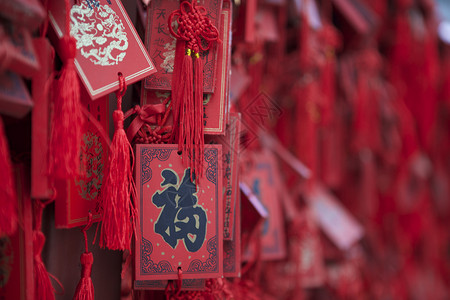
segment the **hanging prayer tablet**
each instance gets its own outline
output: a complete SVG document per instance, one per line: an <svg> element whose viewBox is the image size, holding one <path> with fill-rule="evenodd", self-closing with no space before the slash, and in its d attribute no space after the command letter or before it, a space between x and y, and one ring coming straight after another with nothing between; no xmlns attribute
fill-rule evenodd
<svg viewBox="0 0 450 300"><path fill-rule="evenodd" d="M121 71L127 84L131 84L157 71L156 70L148 54L122 4L119 0L83 0L72 6L70 12L70 35L76 39L77 52L75 60L76 69L91 98L96 99L119 89L119 83L116 76ZM65 35L65 1L53 0L49 2L49 19L59 40ZM62 50L57 48L60 54Z"/></svg>
<svg viewBox="0 0 450 300"><path fill-rule="evenodd" d="M269 213L267 209L252 191L248 185L244 182L240 182L239 184L241 192L241 211L245 211L245 217L241 221L241 237L240 237L242 253L242 261L246 261L253 260L257 256L256 249L258 243L257 239L259 239L262 225L268 217Z"/></svg>
<svg viewBox="0 0 450 300"><path fill-rule="evenodd" d="M190 168L185 168L182 161L182 157L178 152L178 145L144 145L138 144L136 148L136 176L137 204L139 219L139 223L136 242L135 285L141 285L147 280L178 279L178 268L181 268L183 279L206 278L216 278L222 276L223 247L222 188L222 150L220 145L206 145L204 153L204 177L197 182Z"/></svg>
<svg viewBox="0 0 450 300"><path fill-rule="evenodd" d="M238 179L235 183L233 182L231 186L232 194L232 200L231 207L234 211L233 212L233 217L229 218L230 232L232 239L230 240L224 240L224 257L223 266L224 276L229 277L240 277L241 271L241 201L239 185ZM227 211L231 208L226 205L230 203L227 199L226 201L224 218L228 217L227 216ZM229 194L229 186L224 191L224 199L226 199ZM235 168L238 169L237 164L236 162ZM224 226L227 224L224 222ZM233 119L233 116L230 117Z"/></svg>
<svg viewBox="0 0 450 300"><path fill-rule="evenodd" d="M305 197L312 210L316 214L317 223L323 231L338 248L345 251L350 249L357 241L361 239L364 234L364 230L362 226L352 214L328 191L321 184L316 184L310 189Z"/></svg>
<svg viewBox="0 0 450 300"><path fill-rule="evenodd" d="M233 227L235 223L235 218L236 202L239 196L239 182L238 178L239 168L238 162L239 158L239 141L240 119L240 114L236 113L233 113L230 119L230 123L227 125L226 136L211 136L207 137L206 142L208 144L221 144L223 153L223 183L224 221L224 240L232 240L234 236L234 231Z"/></svg>
<svg viewBox="0 0 450 300"><path fill-rule="evenodd" d="M255 196L259 198L268 211L268 216L264 221L261 232L261 259L266 260L281 259L286 256L286 244L283 217L281 208L281 204L279 188L277 181L280 175L275 157L268 149L252 153L253 167L242 175L242 179L252 190ZM253 255L246 253L247 257Z"/></svg>
<svg viewBox="0 0 450 300"><path fill-rule="evenodd" d="M58 181L57 190L57 198L55 201L55 226L62 228L70 228L80 226L87 224L89 211L92 213L94 222L99 221L101 217L100 205L103 179L109 152L109 101L108 97L104 97L98 101L92 102L86 90L81 87L81 103L90 114L86 120L82 137L80 165L81 167L81 175L74 179Z"/></svg>
<svg viewBox="0 0 450 300"><path fill-rule="evenodd" d="M236 215L234 219L233 230L233 240L224 240L224 253L223 268L224 276L229 277L240 277L241 273L241 210L241 203L239 193L236 200L235 205L235 213Z"/></svg>
<svg viewBox="0 0 450 300"><path fill-rule="evenodd" d="M205 94L203 104L204 102L204 133L214 135L224 134L225 128L226 116L226 112L227 100L225 96L220 96L219 99L212 94ZM164 103L167 99L167 98L171 99L171 92L167 91L149 90L142 87L141 98L141 106L149 104L157 104ZM165 125L173 125L173 115L174 114L170 113Z"/></svg>
<svg viewBox="0 0 450 300"><path fill-rule="evenodd" d="M230 113L230 123L227 125L226 136L211 136L205 141L208 143L216 143L222 145L223 157L223 204L224 220L223 224L224 250L224 276L229 277L238 277L240 274L240 255L241 251L240 236L240 201L239 176L239 142L240 120L240 114L236 113Z"/></svg>
<svg viewBox="0 0 450 300"><path fill-rule="evenodd" d="M145 83L145 88L170 91L172 88L172 78L175 60L175 50L177 42L176 38L170 34L168 26L168 19L171 13L180 8L180 1L176 0L153 0L148 8L146 38L146 44L148 48L148 52L154 62L158 72L146 78ZM204 60L204 93L213 93L216 68L217 47L206 51L202 59ZM204 6L214 26L218 27L222 5L222 0L215 0L209 1L201 0L199 5Z"/></svg>
<svg viewBox="0 0 450 300"><path fill-rule="evenodd" d="M217 60L216 81L216 85L214 89L214 94L204 96L204 133L212 135L220 135L224 134L227 117L226 115L228 110L230 95L229 96L230 62L231 36L231 7L229 2L225 2L220 17L220 39L223 42L217 45Z"/></svg>

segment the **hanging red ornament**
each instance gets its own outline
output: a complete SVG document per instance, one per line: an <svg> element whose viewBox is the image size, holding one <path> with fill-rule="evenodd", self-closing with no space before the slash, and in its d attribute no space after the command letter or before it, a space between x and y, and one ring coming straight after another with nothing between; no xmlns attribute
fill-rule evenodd
<svg viewBox="0 0 450 300"><path fill-rule="evenodd" d="M94 300L94 288L91 277L91 273L93 261L93 254L88 251L88 244L87 235L86 231L89 229L92 224L92 215L89 211L88 224L81 230L84 236L85 246L85 251L80 257L82 268L81 274L81 278L77 286L73 300Z"/></svg>
<svg viewBox="0 0 450 300"><path fill-rule="evenodd" d="M41 254L45 243L45 237L41 230L42 218L43 210L47 203L44 203L37 199L34 203L34 217L33 240L33 247L34 281L34 300L55 300L54 289L51 283L49 275L44 264L42 260Z"/></svg>
<svg viewBox="0 0 450 300"><path fill-rule="evenodd" d="M79 173L80 165L80 151L83 125L84 121L80 103L80 91L79 80L75 68L74 60L76 56L76 40L70 36L70 5L69 0L65 0L66 10L66 35L60 40L61 44L61 58L63 62L63 67L56 82L53 100L53 110L49 154L50 159L49 164L50 174L54 177L68 179Z"/></svg>
<svg viewBox="0 0 450 300"><path fill-rule="evenodd" d="M171 136L172 126L166 124L169 114L172 110L172 101L166 109L166 104L169 102L170 98L166 98L165 102L158 104L146 104L142 106L137 105L124 114L125 119L135 114L136 116L130 124L127 130L127 137L130 143L141 144L155 143L158 144L170 142Z"/></svg>
<svg viewBox="0 0 450 300"><path fill-rule="evenodd" d="M120 87L117 93L117 110L115 110L113 116L116 130L111 144L111 148L109 158L109 163L106 172L106 176L104 180L104 191L102 201L103 216L102 220L100 242L100 246L113 250L131 250L131 240L132 236L135 231L136 217L136 211L130 195L135 195L135 189L131 167L134 162L133 150L127 138L127 136L123 127L124 117L122 110L122 98L125 94L126 88L125 80L122 74L118 73Z"/></svg>
<svg viewBox="0 0 450 300"><path fill-rule="evenodd" d="M169 30L173 36L177 38L177 54L175 58L174 73L172 88L172 96L174 104L174 139L178 144L183 156L183 162L188 164L194 171L190 175L194 174L197 179L202 178L202 166L204 146L204 135L203 130L204 126L203 115L203 61L200 55L200 51L205 51L213 47L214 42L219 40L219 32L207 16L206 8L196 5L195 0L192 4L187 1L183 1L180 5L180 9L172 12L168 19ZM185 42L185 55L181 57L179 48L182 47L182 42ZM172 26L173 21L178 21L178 28L176 32Z"/></svg>
<svg viewBox="0 0 450 300"><path fill-rule="evenodd" d="M94 289L91 277L91 273L93 261L93 254L90 252L86 252L82 254L80 259L82 266L81 277L80 281L77 286L75 294L73 300L94 300Z"/></svg>

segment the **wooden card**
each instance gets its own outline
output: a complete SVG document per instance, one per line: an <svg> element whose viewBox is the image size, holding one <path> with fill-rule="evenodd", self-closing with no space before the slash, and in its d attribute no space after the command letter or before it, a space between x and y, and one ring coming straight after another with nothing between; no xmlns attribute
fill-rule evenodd
<svg viewBox="0 0 450 300"><path fill-rule="evenodd" d="M174 11L180 9L180 1L176 0L152 0L148 8L147 18L146 41L148 52L153 60L158 71L156 74L151 75L145 79L145 88L170 91L172 88L172 78L174 67L175 50L177 42L175 37L169 32L168 21L169 15ZM214 89L217 59L217 46L203 53L202 57L204 64L204 93L213 93ZM199 4L204 7L208 13L208 16L216 27L219 28L220 13L222 8L222 0L211 0L209 1L201 0Z"/></svg>
<svg viewBox="0 0 450 300"><path fill-rule="evenodd" d="M143 285L141 281L154 280L178 279L178 267L183 271L183 279L216 278L222 276L223 247L222 178L222 150L220 145L205 145L204 160L205 174L202 179L195 184L196 179L191 177L190 168L184 168L181 155L177 153L179 145L144 145L138 144L136 148L136 173L137 205L139 217L139 223L136 242L135 285Z"/></svg>
<svg viewBox="0 0 450 300"><path fill-rule="evenodd" d="M284 225L284 220L282 212L282 203L280 198L279 186L276 178L280 176L276 160L273 154L268 149L252 153L252 158L253 166L242 175L242 180L249 186L256 197L261 200L262 204L267 208L268 215L264 222L260 235L261 241L261 259L266 260L283 259L286 255L286 243Z"/></svg>
<svg viewBox="0 0 450 300"><path fill-rule="evenodd" d="M97 99L119 89L118 72L122 73L127 84L129 85L157 71L127 14L120 0L82 0L79 5L73 5L70 12L71 24L71 36L77 40L77 54L75 60L76 69L85 87L92 99ZM56 33L55 39L61 39L65 34L65 6L64 1L52 0L49 3L49 19ZM55 45L60 44L55 40Z"/></svg>
<svg viewBox="0 0 450 300"><path fill-rule="evenodd" d="M204 105L204 133L208 135L223 135L225 131L225 125L227 121L227 108L229 101L228 84L229 86L229 52L231 40L231 6L226 6L224 2L224 6L220 18L222 26L220 32L223 43L219 45L217 53L218 54L217 77L216 86L214 90L214 94L205 94L203 103ZM146 88L142 88L141 101L141 105L162 103L167 97L170 97L170 91L156 90L150 90ZM173 124L172 113L167 121L167 125Z"/></svg>
<svg viewBox="0 0 450 300"><path fill-rule="evenodd" d="M55 199L55 226L61 228L70 228L87 224L89 211L92 213L94 222L101 220L101 199L103 178L109 154L109 97L104 97L94 102L90 98L86 90L82 88L81 101L86 109L95 120L95 125L92 119L86 118L85 127L83 134L81 146L81 170L82 174L75 179L58 181L57 188L57 199ZM97 128L98 124L102 128Z"/></svg>

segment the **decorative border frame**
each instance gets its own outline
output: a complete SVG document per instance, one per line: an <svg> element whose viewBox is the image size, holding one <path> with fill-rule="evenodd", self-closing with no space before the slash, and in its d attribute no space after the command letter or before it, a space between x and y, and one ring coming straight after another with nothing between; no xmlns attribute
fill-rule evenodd
<svg viewBox="0 0 450 300"><path fill-rule="evenodd" d="M147 145L137 145L136 151L140 158L140 175L139 190L140 194L139 201L139 207L143 208L143 186L152 179L152 170L149 164L154 160L165 161L170 158L173 152L178 150L178 145L167 145L151 148ZM142 222L143 218L143 211L141 208L140 213L140 239L139 243L140 259L137 263L137 267L140 275L170 275L177 276L177 270L172 268L172 264L166 260L162 260L158 262L153 261L151 257L153 250L153 243L143 236ZM218 236L216 235L208 240L206 245L209 256L203 262L199 259L195 259L191 261L187 270L183 271L184 274L204 274L219 273L222 262L220 257ZM207 165L205 175L206 179L215 185L215 198L219 199L218 165L219 161L219 152L217 148L205 148L204 155L204 160ZM219 233L219 202L217 199L216 204L216 232ZM150 280L135 280L141 285Z"/></svg>
<svg viewBox="0 0 450 300"><path fill-rule="evenodd" d="M142 289L159 290L164 290L167 286L168 281L166 280L136 280L134 284L134 288L144 290ZM205 286L205 279L183 279L182 282L182 287L180 287L184 290L203 290ZM176 287L177 283L175 280L175 285Z"/></svg>

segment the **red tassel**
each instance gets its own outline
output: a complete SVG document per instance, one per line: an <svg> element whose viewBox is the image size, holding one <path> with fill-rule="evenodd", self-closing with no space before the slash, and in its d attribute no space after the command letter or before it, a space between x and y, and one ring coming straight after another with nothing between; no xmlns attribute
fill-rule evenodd
<svg viewBox="0 0 450 300"><path fill-rule="evenodd" d="M204 132L203 109L203 62L198 53L194 53L196 57L194 67L194 112L195 116L194 139L194 145L195 161L194 168L195 178L201 179L203 173L203 169L202 165L204 152ZM192 171L191 174L192 177Z"/></svg>
<svg viewBox="0 0 450 300"><path fill-rule="evenodd" d="M172 80L172 98L173 120L174 120L172 130L172 143L178 143L180 125L177 121L180 117L179 109L181 108L180 102L179 95L183 95L178 91L183 87L184 79L180 81L181 69L177 66L182 66L186 55L185 56L184 42L179 40L178 40L176 44L175 58L173 75Z"/></svg>
<svg viewBox="0 0 450 300"><path fill-rule="evenodd" d="M45 205L44 203L40 202L40 200L36 200L34 210L35 208L35 222L33 234L33 250L34 258L33 256L34 272L34 300L55 300L54 289L51 283L49 275L44 264L42 260L41 254L45 243L45 237L41 230L41 221L43 209Z"/></svg>
<svg viewBox="0 0 450 300"><path fill-rule="evenodd" d="M178 137L179 151L182 151L183 159L183 163L188 164L192 171L191 175L199 180L202 175L203 154L204 150L203 119L203 62L199 55L200 50L207 50L211 48L214 42L219 40L219 36L218 31L207 17L207 13L205 9L187 1L184 1L180 3L181 9L172 12L168 19L170 33L178 39L175 61L172 90L174 117L173 138ZM185 48L186 52L180 67L180 48L182 45L181 41L185 42ZM178 22L178 28L176 33L171 24L176 18ZM205 48L201 44L202 40L208 42ZM192 60L192 53L196 57L194 67Z"/></svg>
<svg viewBox="0 0 450 300"><path fill-rule="evenodd" d="M44 234L40 231L35 231L33 234L34 261L34 271L35 289L34 300L50 300L55 299L54 294L54 290L51 283L49 275L44 264L42 260L41 255L42 250L45 243L45 238Z"/></svg>
<svg viewBox="0 0 450 300"><path fill-rule="evenodd" d="M194 126L194 117L192 114L194 105L193 101L193 64L190 50L189 49L183 59L181 71L181 78L183 78L181 87L177 91L178 95L176 95L177 103L176 102L179 120L178 146L179 150L183 152L183 161L185 164L186 154L189 158L189 162L188 166L192 168L192 148L193 142L192 129Z"/></svg>
<svg viewBox="0 0 450 300"><path fill-rule="evenodd" d="M65 0L66 4L66 34L61 41L61 57L63 61L63 67L55 87L53 111L49 152L50 174L55 177L67 179L79 174L80 166L80 150L82 134L81 132L84 121L81 109L79 83L74 64L74 59L76 56L76 42L74 38L70 37L70 5L68 0Z"/></svg>
<svg viewBox="0 0 450 300"><path fill-rule="evenodd" d="M85 252L81 256L80 260L81 260L82 269L81 274L81 278L78 284L74 295L73 300L94 300L94 288L91 277L91 273L93 262L93 254L88 251L88 243L86 231L91 226L92 222L92 215L89 211L88 224L81 230L84 236L85 244Z"/></svg>
<svg viewBox="0 0 450 300"><path fill-rule="evenodd" d="M180 266L178 269L178 278L176 281L176 289L174 286L174 282L173 280L169 280L165 290L165 295L167 300L176 300L183 299L183 295L181 294L182 280L182 271Z"/></svg>
<svg viewBox="0 0 450 300"><path fill-rule="evenodd" d="M77 286L75 294L73 300L94 300L94 288L91 277L91 273L93 262L93 254L90 252L82 253L80 260L82 265L81 278Z"/></svg>
<svg viewBox="0 0 450 300"><path fill-rule="evenodd" d="M7 235L11 235L17 230L17 201L14 178L10 159L8 142L5 135L3 122L0 117L0 180L1 184L0 193L0 236Z"/></svg>
<svg viewBox="0 0 450 300"><path fill-rule="evenodd" d="M123 76L119 73L120 88L117 94L117 109L113 115L116 130L112 141L109 162L104 183L103 203L103 216L101 228L100 246L113 250L131 250L131 240L132 236L135 231L136 217L136 213L135 208L131 199L131 194L135 195L135 188L132 174L131 165L134 161L133 151L123 127L124 115L121 109L122 98L125 93L126 88Z"/></svg>

